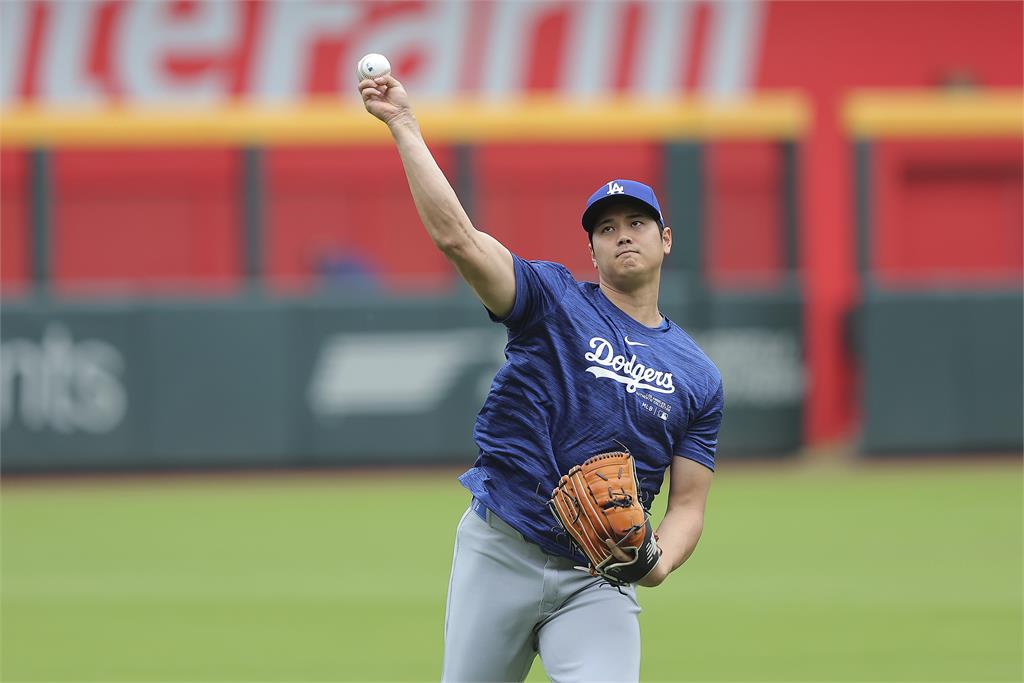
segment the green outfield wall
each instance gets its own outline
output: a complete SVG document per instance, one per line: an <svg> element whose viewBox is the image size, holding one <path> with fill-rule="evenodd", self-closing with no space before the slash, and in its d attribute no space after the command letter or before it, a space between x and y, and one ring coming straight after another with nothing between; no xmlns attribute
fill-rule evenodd
<svg viewBox="0 0 1024 683"><path fill-rule="evenodd" d="M5 472L255 466L316 466L363 463L400 464L471 461L476 452L471 436L472 424L494 374L503 361L504 328L491 323L467 289L443 298L317 298L296 300L166 301L87 303L43 301L5 303L2 313L2 465ZM726 382L727 414L721 437L722 458L791 454L800 445L804 386L798 294L668 297L666 313L689 329L721 367Z"/></svg>
<svg viewBox="0 0 1024 683"><path fill-rule="evenodd" d="M868 455L902 452L936 453L990 451L1021 452L1024 427L1022 389L1024 342L1022 327L1023 296L1020 291L890 291L872 287L866 292L858 322L863 374L862 410L864 415L862 449Z"/></svg>
<svg viewBox="0 0 1024 683"><path fill-rule="evenodd" d="M74 302L8 302L0 314L0 407L2 422L0 462L5 472L469 462L477 452L470 436L474 417L503 358L504 328L490 323L467 289L448 297L347 299L330 297L277 300ZM1022 444L1022 296L1020 292L895 292L871 290L851 329L864 374L862 451L868 454L1020 451ZM720 446L721 461L791 454L801 447L806 376L802 347L801 298L797 291L689 296L673 285L663 307L694 336L722 369L728 399Z"/></svg>

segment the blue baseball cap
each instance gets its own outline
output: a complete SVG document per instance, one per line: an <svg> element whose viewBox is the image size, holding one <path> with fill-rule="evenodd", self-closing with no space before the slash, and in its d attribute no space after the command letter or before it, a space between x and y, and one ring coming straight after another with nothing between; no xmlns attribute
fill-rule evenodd
<svg viewBox="0 0 1024 683"><path fill-rule="evenodd" d="M586 208L582 216L582 225L589 234L592 230L594 223L603 207L610 203L630 199L643 205L663 224L664 222L659 204L652 187L636 181L623 179L617 179L604 184L589 197Z"/></svg>

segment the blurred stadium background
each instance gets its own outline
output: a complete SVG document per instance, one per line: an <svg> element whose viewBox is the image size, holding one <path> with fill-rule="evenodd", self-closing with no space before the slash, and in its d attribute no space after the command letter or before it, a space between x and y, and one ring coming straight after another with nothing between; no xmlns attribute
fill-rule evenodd
<svg viewBox="0 0 1024 683"><path fill-rule="evenodd" d="M578 215L588 192L613 176L645 179L656 187L677 240L662 286L665 312L695 335L723 371L728 402L706 536L695 556L668 585L644 594L645 680L800 681L1021 681L1021 519L1024 112L1024 14L1021 2L535 1L368 2L139 0L9 1L0 3L0 467L3 471L0 678L5 681L226 681L435 680L440 670L441 623L454 525L468 501L453 477L474 458L471 423L501 358L502 336L422 232L386 130L363 112L355 88L355 61L366 52L386 53L418 106L425 136L477 225L524 257L562 261L583 280L592 274Z"/></svg>

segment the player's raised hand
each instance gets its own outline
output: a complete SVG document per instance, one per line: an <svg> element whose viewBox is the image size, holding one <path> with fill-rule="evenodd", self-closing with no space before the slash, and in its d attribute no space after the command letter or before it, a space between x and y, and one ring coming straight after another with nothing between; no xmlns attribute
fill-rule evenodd
<svg viewBox="0 0 1024 683"><path fill-rule="evenodd" d="M371 79L365 79L359 82L359 88L366 110L377 118L389 125L393 122L404 117L412 118L412 112L407 93L401 83L389 74Z"/></svg>

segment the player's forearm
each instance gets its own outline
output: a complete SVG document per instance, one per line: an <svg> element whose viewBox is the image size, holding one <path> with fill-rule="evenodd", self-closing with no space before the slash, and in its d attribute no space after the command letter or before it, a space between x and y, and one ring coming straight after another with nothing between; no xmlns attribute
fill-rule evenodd
<svg viewBox="0 0 1024 683"><path fill-rule="evenodd" d="M389 126L404 167L412 196L422 222L433 242L449 257L456 255L459 250L471 245L476 231L453 189L434 159L423 139L416 121L412 117L391 122Z"/></svg>
<svg viewBox="0 0 1024 683"><path fill-rule="evenodd" d="M662 551L662 555L656 576L646 585L657 585L673 571L685 563L695 550L703 529L703 512L687 508L668 510L657 530L658 544Z"/></svg>

